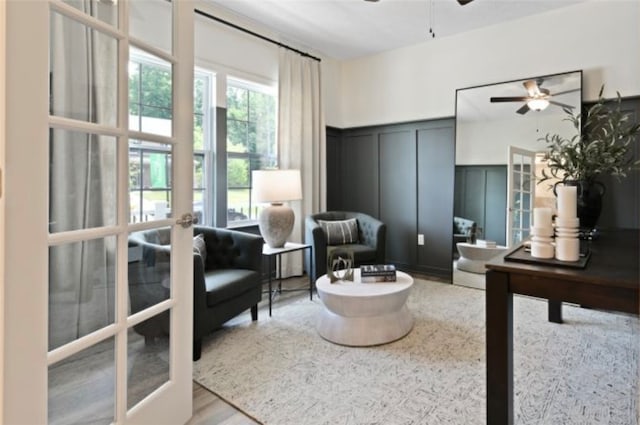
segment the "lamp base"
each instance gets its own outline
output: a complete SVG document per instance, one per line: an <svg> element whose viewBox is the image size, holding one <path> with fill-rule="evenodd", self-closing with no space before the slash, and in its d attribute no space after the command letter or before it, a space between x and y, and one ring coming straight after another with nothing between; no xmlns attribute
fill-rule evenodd
<svg viewBox="0 0 640 425"><path fill-rule="evenodd" d="M280 204L272 203L270 206L262 210L259 215L259 228L262 236L269 247L274 248L279 248L283 247L287 239L292 232L295 218L293 211L290 207Z"/></svg>

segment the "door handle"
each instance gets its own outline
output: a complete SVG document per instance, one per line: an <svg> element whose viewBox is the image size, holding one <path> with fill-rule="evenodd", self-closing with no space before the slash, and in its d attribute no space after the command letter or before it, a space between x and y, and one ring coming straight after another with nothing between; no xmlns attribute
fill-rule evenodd
<svg viewBox="0 0 640 425"><path fill-rule="evenodd" d="M192 213L184 213L176 222L176 224L180 224L183 228L187 228L193 225L193 224L197 224L198 220Z"/></svg>

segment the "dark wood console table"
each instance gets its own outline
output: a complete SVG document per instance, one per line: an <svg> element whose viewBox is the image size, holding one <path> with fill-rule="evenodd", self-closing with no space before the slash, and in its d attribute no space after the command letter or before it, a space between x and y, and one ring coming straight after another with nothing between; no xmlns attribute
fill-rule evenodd
<svg viewBox="0 0 640 425"><path fill-rule="evenodd" d="M562 323L561 307L563 301L575 303L592 308L638 314L640 310L639 230L611 230L602 232L600 238L590 243L591 257L584 269L577 269L506 261L501 258L487 263L486 282L486 350L487 372L487 425L514 425L513 394L513 293L548 299L549 321Z"/></svg>

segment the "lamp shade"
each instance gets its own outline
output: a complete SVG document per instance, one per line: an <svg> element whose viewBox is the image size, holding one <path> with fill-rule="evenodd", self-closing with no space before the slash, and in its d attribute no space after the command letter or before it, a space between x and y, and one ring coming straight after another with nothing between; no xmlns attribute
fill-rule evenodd
<svg viewBox="0 0 640 425"><path fill-rule="evenodd" d="M286 170L256 170L252 171L252 197L255 202L263 202L278 203L286 201L298 200L302 199L302 195L300 170L290 169Z"/></svg>

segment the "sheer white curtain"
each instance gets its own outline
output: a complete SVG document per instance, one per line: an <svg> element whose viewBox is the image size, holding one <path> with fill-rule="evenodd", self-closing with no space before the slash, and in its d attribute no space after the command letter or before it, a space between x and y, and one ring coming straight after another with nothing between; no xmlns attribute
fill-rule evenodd
<svg viewBox="0 0 640 425"><path fill-rule="evenodd" d="M116 224L116 138L80 132L52 129L50 133L50 232L56 233ZM57 13L51 17L51 56L50 74L52 115L111 126L116 125L117 72L113 72L114 60L117 56L117 42ZM115 238L93 240L59 245L50 249L49 268L49 349L56 348L114 322ZM100 11L97 0L83 0L73 4L85 13L94 15ZM115 7L105 11L115 14Z"/></svg>
<svg viewBox="0 0 640 425"><path fill-rule="evenodd" d="M325 133L324 112L321 92L321 65L319 61L301 55L282 47L279 52L279 110L278 135L279 169L301 169L303 201L290 202L295 214L295 222L293 231L289 241L302 242L304 233L304 219L306 215L325 209L325 175L326 171L325 158ZM303 271L302 255L290 255L283 259L283 277L301 275Z"/></svg>

